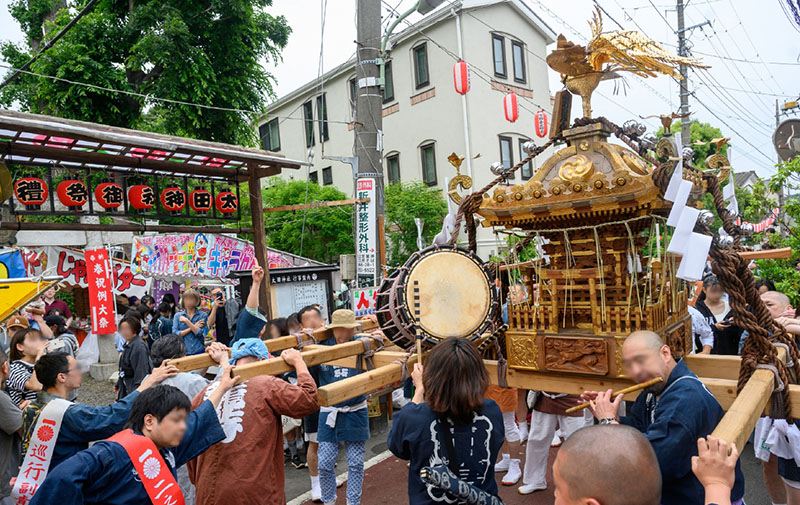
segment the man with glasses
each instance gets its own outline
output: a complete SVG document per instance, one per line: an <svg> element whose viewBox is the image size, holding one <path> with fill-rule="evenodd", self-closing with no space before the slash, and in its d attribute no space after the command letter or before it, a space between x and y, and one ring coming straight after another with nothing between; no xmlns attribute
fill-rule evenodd
<svg viewBox="0 0 800 505"><path fill-rule="evenodd" d="M132 406L139 393L178 373L178 369L173 366L164 366L154 369L151 375L140 384L139 388L123 399L110 405L97 407L74 403L69 403L58 426L52 425L47 432L57 440L50 460L45 466L51 470L66 459L82 450L87 449L91 442L105 439L122 430L129 415ZM37 361L34 370L43 387L36 400L29 405L24 412L22 428L23 442L23 453L27 453L40 415L53 400L66 400L72 392L80 387L83 373L76 359L63 352L45 354Z"/></svg>
<svg viewBox="0 0 800 505"><path fill-rule="evenodd" d="M617 412L623 400L622 394L612 399L612 391L583 393L582 398L590 401L590 409L600 424L623 424L631 426L642 432L650 442L658 460L663 482L661 501L662 505L701 505L705 503L703 486L692 472L692 457L698 456L698 439L708 437L724 415L722 407L695 374L691 372L683 361L676 362L672 356L670 349L656 333L649 331L636 331L626 338L621 351L623 364L627 375L637 383L642 383L661 376L663 381L644 389L634 402L628 417L620 417ZM741 504L744 491L744 480L739 463L736 463L735 481L730 498L732 505Z"/></svg>

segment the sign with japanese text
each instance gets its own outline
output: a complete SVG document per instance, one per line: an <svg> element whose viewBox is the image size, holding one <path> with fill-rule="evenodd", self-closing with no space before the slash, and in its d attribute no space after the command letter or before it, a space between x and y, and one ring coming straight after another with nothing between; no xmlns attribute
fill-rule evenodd
<svg viewBox="0 0 800 505"><path fill-rule="evenodd" d="M135 271L149 276L166 277L182 277L186 276L214 278L226 278L231 271L251 270L256 261L253 243L222 235L198 233L196 234L168 234L134 237L132 246L133 256L132 262ZM268 251L269 268L291 267L293 263L279 254Z"/></svg>
<svg viewBox="0 0 800 505"><path fill-rule="evenodd" d="M357 288L353 289L353 302L352 306L356 317L360 317L375 313L377 306L377 295L380 288L374 287L369 287L365 288Z"/></svg>
<svg viewBox="0 0 800 505"><path fill-rule="evenodd" d="M33 277L41 275L46 271L50 274L62 276L67 284L84 288L88 287L87 267L84 255L84 251L58 247L33 247L24 249L22 253L27 275ZM112 259L111 265L114 293L118 295L142 297L150 291L151 279L133 270L132 265L126 261Z"/></svg>
<svg viewBox="0 0 800 505"><path fill-rule="evenodd" d="M84 250L87 278L92 332L96 334L110 334L116 332L114 298L109 258L107 249Z"/></svg>
<svg viewBox="0 0 800 505"><path fill-rule="evenodd" d="M373 286L377 283L375 278L377 270L376 260L377 254L377 236L375 179L370 178L359 178L356 185L357 199L369 199L368 203L357 204L356 239L357 271L358 286L363 287Z"/></svg>

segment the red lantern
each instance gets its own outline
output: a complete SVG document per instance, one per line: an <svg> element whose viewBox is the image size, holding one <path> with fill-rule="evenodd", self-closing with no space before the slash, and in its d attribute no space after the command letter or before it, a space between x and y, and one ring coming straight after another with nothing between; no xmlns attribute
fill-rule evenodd
<svg viewBox="0 0 800 505"><path fill-rule="evenodd" d="M42 204L47 200L49 193L48 187L43 180L37 177L23 177L14 182L14 190L17 200L21 203L30 211L35 211L40 210Z"/></svg>
<svg viewBox="0 0 800 505"><path fill-rule="evenodd" d="M199 215L205 215L212 207L213 201L211 193L204 189L196 189L191 192L189 196L189 204L191 209Z"/></svg>
<svg viewBox="0 0 800 505"><path fill-rule="evenodd" d="M186 204L186 196L183 190L176 186L169 186L161 192L160 198L162 205L166 210L170 211L172 215L179 215Z"/></svg>
<svg viewBox="0 0 800 505"><path fill-rule="evenodd" d="M469 91L470 85L470 77L468 65L465 61L461 60L455 63L453 68L455 91L463 96Z"/></svg>
<svg viewBox="0 0 800 505"><path fill-rule="evenodd" d="M102 182L95 187L94 194L98 204L108 212L114 212L114 210L122 205L123 201L123 190L121 186L112 182Z"/></svg>
<svg viewBox="0 0 800 505"><path fill-rule="evenodd" d="M155 194L153 188L149 186L141 184L137 184L130 187L128 191L128 197L129 205L135 209L140 214L145 213L148 209L152 209L155 203Z"/></svg>
<svg viewBox="0 0 800 505"><path fill-rule="evenodd" d="M510 92L504 96L504 104L505 118L510 122L515 122L518 118L518 106L516 93Z"/></svg>
<svg viewBox="0 0 800 505"><path fill-rule="evenodd" d="M226 214L232 213L236 211L238 207L238 199L235 194L229 191L225 191L220 193L216 197L216 207L221 213Z"/></svg>
<svg viewBox="0 0 800 505"><path fill-rule="evenodd" d="M548 116L546 112L542 110L540 110L535 113L534 118L534 122L535 132L538 137L543 138L547 136L548 132Z"/></svg>
<svg viewBox="0 0 800 505"><path fill-rule="evenodd" d="M57 194L60 202L70 210L75 211L82 211L82 206L86 204L88 200L89 194L88 190L83 181L76 179L70 179L60 182L57 186Z"/></svg>

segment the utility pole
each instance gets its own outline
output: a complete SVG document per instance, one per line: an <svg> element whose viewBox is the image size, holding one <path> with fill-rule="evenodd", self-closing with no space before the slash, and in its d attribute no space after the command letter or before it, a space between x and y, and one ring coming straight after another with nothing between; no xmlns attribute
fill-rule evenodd
<svg viewBox="0 0 800 505"><path fill-rule="evenodd" d="M686 44L684 10L684 0L677 0L678 40L678 55L684 57L687 55ZM680 88L680 115L689 115L689 107L688 98L689 94L688 85L688 67L681 63L679 71L682 77L679 84ZM689 146L691 142L690 133L690 121L687 116L681 119L681 136L683 147Z"/></svg>
<svg viewBox="0 0 800 505"><path fill-rule="evenodd" d="M380 86L378 60L381 41L381 2L374 0L357 0L357 81L356 118L354 128L357 164L355 198L370 198L369 203L357 205L356 231L357 284L360 288L380 285L382 252L384 245L378 238L383 236L384 196L384 184L382 162L382 114L383 94Z"/></svg>

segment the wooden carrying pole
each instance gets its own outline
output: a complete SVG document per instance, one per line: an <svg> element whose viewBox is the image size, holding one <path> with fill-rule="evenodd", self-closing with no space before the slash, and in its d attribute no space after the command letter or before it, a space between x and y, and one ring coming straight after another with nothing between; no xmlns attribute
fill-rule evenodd
<svg viewBox="0 0 800 505"><path fill-rule="evenodd" d="M612 393L612 401L619 395L623 395L644 389L652 385L662 382L664 378L657 377L648 381L634 385ZM570 413L582 410L590 406L590 402L586 402L579 405L566 409L565 413Z"/></svg>
<svg viewBox="0 0 800 505"><path fill-rule="evenodd" d="M414 364L417 360L417 355L411 355L405 365L398 363L392 363L328 385L318 388L319 405L324 406L332 406L357 396L377 390L402 380L403 376L403 366L409 370L409 376Z"/></svg>

